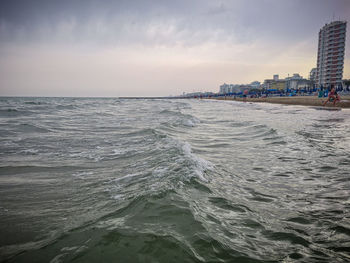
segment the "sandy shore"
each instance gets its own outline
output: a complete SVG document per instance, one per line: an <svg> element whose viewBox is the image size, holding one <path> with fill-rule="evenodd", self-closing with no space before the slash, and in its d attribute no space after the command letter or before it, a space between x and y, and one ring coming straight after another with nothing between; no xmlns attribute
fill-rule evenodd
<svg viewBox="0 0 350 263"><path fill-rule="evenodd" d="M293 97L278 97L256 98L246 98L247 103L248 102L260 102L271 103L282 104L292 105L315 106L322 106L323 102L328 98L319 98L316 96L295 96ZM341 101L336 103L336 107L346 108L350 108L350 96L341 96ZM234 97L222 97L218 98L214 98L214 99L221 100L228 100L243 101L243 98L238 98L234 99ZM333 103L328 102L325 107L333 107Z"/></svg>

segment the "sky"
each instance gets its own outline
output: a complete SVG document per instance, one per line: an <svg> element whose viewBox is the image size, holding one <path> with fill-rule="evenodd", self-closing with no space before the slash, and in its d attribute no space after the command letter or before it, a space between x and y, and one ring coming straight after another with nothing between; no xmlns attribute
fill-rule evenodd
<svg viewBox="0 0 350 263"><path fill-rule="evenodd" d="M278 73L281 79L296 72L307 78L311 69L316 66L318 35L320 28L333 20L344 20L350 22L350 0L233 0L229 1L217 0L124 0L0 0L0 96L67 96L100 97L139 96L160 96L179 95L184 92L207 91L218 92L220 84L246 84L256 80L262 82ZM350 37L348 23L343 78L350 79Z"/></svg>

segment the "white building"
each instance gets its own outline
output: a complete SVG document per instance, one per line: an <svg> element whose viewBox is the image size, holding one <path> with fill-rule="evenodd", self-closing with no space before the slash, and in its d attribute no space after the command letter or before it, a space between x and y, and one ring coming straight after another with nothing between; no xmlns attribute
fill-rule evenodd
<svg viewBox="0 0 350 263"><path fill-rule="evenodd" d="M259 81L255 81L250 84L251 88L255 89L259 89L261 84Z"/></svg>
<svg viewBox="0 0 350 263"><path fill-rule="evenodd" d="M345 48L346 26L346 21L334 21L333 23L327 24L320 29L319 33L318 52L317 59L317 63L316 84L319 86L341 85L342 81L343 74L344 58Z"/></svg>
<svg viewBox="0 0 350 263"><path fill-rule="evenodd" d="M249 85L233 84L228 84L224 83L224 84L220 86L220 88L219 93L222 94L237 93L241 92L245 89L249 89L253 86ZM257 82L259 85L260 87L260 82Z"/></svg>
<svg viewBox="0 0 350 263"><path fill-rule="evenodd" d="M230 93L230 85L225 83L224 84L220 86L220 90L219 93L222 94L226 94Z"/></svg>
<svg viewBox="0 0 350 263"><path fill-rule="evenodd" d="M292 77L287 77L286 80L286 88L289 89L293 89L295 90L299 88L305 88L309 86L310 85L310 81L306 79L305 79L297 73L294 73Z"/></svg>

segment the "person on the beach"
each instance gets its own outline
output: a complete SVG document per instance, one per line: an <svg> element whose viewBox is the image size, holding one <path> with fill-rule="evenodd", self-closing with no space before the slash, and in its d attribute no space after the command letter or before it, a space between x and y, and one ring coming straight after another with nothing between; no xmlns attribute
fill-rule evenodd
<svg viewBox="0 0 350 263"><path fill-rule="evenodd" d="M337 92L335 88L333 86L331 90L328 94L328 97L326 101L323 104L324 107L327 103L328 102L332 102L333 100L333 106L335 106L336 102L339 101L340 101L340 97Z"/></svg>
<svg viewBox="0 0 350 263"><path fill-rule="evenodd" d="M319 89L318 97L321 98L323 98L324 94L324 91L322 87Z"/></svg>
<svg viewBox="0 0 350 263"><path fill-rule="evenodd" d="M246 102L246 99L248 94L248 90L244 90L243 95L243 101Z"/></svg>

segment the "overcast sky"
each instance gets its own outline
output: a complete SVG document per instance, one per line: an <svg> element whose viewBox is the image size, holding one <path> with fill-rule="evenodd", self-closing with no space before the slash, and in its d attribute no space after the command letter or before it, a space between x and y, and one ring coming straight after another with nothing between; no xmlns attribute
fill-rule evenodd
<svg viewBox="0 0 350 263"><path fill-rule="evenodd" d="M0 95L33 96L152 96L177 95L183 92L204 91L218 91L221 83L249 83L256 80L262 81L277 73L283 78L296 72L307 78L310 71L316 65L318 34L320 28L334 19L350 21L350 0L243 0L227 1L205 0L178 0L174 1L154 0L119 1L105 0L22 0L0 0ZM343 78L350 78L350 38L348 24Z"/></svg>

